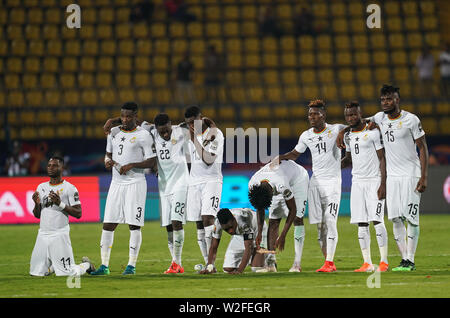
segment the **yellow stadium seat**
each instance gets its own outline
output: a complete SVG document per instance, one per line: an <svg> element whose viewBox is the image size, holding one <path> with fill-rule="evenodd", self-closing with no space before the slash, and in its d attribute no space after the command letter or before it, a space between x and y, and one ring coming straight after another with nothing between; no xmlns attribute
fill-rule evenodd
<svg viewBox="0 0 450 318"><path fill-rule="evenodd" d="M150 77L148 73L135 73L134 76L134 85L138 87L147 87L150 83Z"/></svg>
<svg viewBox="0 0 450 318"><path fill-rule="evenodd" d="M442 115L446 115L447 117L450 113L450 103L448 102L438 102L436 105L436 110L437 114Z"/></svg>
<svg viewBox="0 0 450 318"><path fill-rule="evenodd" d="M11 55L14 56L25 56L27 53L27 45L25 41L21 40L13 40L11 44Z"/></svg>
<svg viewBox="0 0 450 318"><path fill-rule="evenodd" d="M342 105L338 104L330 103L326 105L327 113L327 117L329 117L342 118L343 116L344 109Z"/></svg>
<svg viewBox="0 0 450 318"><path fill-rule="evenodd" d="M350 41L350 37L347 35L336 35L334 39L335 43L335 47L339 50L349 50L351 47Z"/></svg>
<svg viewBox="0 0 450 318"><path fill-rule="evenodd" d="M248 54L244 56L245 64L246 67L260 67L261 65L260 55L258 54Z"/></svg>
<svg viewBox="0 0 450 318"><path fill-rule="evenodd" d="M64 57L62 61L62 68L64 72L77 72L78 70L78 62L77 58L73 57Z"/></svg>
<svg viewBox="0 0 450 318"><path fill-rule="evenodd" d="M33 24L28 24L25 28L25 36L27 40L35 40L40 39L41 35L41 29L39 25Z"/></svg>
<svg viewBox="0 0 450 318"><path fill-rule="evenodd" d="M94 30L94 26L92 25L83 25L83 27L79 29L80 38L86 40L86 39L90 39L94 38L95 31Z"/></svg>
<svg viewBox="0 0 450 318"><path fill-rule="evenodd" d="M300 54L300 56L299 61L301 66L306 67L313 67L315 64L315 60L316 54L308 52L305 52ZM283 61L284 66L296 66L298 65L297 60L297 55L295 54L285 54L287 55L283 55ZM322 61L320 59L320 53L319 52L318 61ZM291 62L288 65L287 62Z"/></svg>
<svg viewBox="0 0 450 318"><path fill-rule="evenodd" d="M210 23L206 23L205 28L205 35L208 37L217 37L221 36L221 23L211 22Z"/></svg>
<svg viewBox="0 0 450 318"><path fill-rule="evenodd" d="M356 81L360 83L363 83L372 82L373 78L373 76L372 69L367 67L362 67L364 68L360 68L356 69Z"/></svg>
<svg viewBox="0 0 450 318"><path fill-rule="evenodd" d="M356 51L354 55L354 60L357 66L365 66L369 64L370 62L370 56L368 52L366 51Z"/></svg>
<svg viewBox="0 0 450 318"><path fill-rule="evenodd" d="M116 41L112 40L102 40L100 44L100 54L103 55L107 55L112 56L116 55Z"/></svg>
<svg viewBox="0 0 450 318"><path fill-rule="evenodd" d="M112 84L112 78L110 73L97 73L96 76L96 85L97 87L106 88L111 86Z"/></svg>
<svg viewBox="0 0 450 318"><path fill-rule="evenodd" d="M206 21L210 21L219 20L221 17L221 9L219 6L215 5L207 5L205 8L205 19Z"/></svg>
<svg viewBox="0 0 450 318"><path fill-rule="evenodd" d="M187 27L188 35L190 37L203 37L203 26L201 23L197 22L191 22L193 23L189 23Z"/></svg>
<svg viewBox="0 0 450 318"><path fill-rule="evenodd" d="M417 2L415 1L403 1L401 2L402 6L402 9L404 14L408 16L416 15L417 13Z"/></svg>
<svg viewBox="0 0 450 318"><path fill-rule="evenodd" d="M414 65L415 65L417 59L421 54L421 50L417 49L413 50L409 50L408 54L409 58L409 64Z"/></svg>
<svg viewBox="0 0 450 318"><path fill-rule="evenodd" d="M74 29L68 28L65 24L61 24L63 25L60 25L60 38L61 38L66 41L69 40L76 40L80 39L79 32L77 28L72 28Z"/></svg>
<svg viewBox="0 0 450 318"><path fill-rule="evenodd" d="M278 49L278 44L276 39L271 37L267 38L264 38L262 41L262 50L265 52L276 52Z"/></svg>
<svg viewBox="0 0 450 318"><path fill-rule="evenodd" d="M87 40L83 41L82 55L86 56L87 55L94 56L98 54L98 50L99 50L98 46L98 42L94 40Z"/></svg>
<svg viewBox="0 0 450 318"><path fill-rule="evenodd" d="M405 46L405 41L404 37L402 33L392 33L394 34L390 34L388 38L389 40L389 44L391 48L404 48Z"/></svg>
<svg viewBox="0 0 450 318"><path fill-rule="evenodd" d="M330 66L334 64L333 56L332 53L328 52L319 52L319 54L317 54L317 64L321 66ZM313 66L312 64L311 66Z"/></svg>
<svg viewBox="0 0 450 318"><path fill-rule="evenodd" d="M341 66L345 66L353 64L352 63L352 56L350 52L345 52L338 52L336 55L336 59L337 65Z"/></svg>
<svg viewBox="0 0 450 318"><path fill-rule="evenodd" d="M123 88L126 87L130 87L131 85L131 77L130 73L116 73L115 79L117 87Z"/></svg>
<svg viewBox="0 0 450 318"><path fill-rule="evenodd" d="M222 12L223 12L223 16L224 20L235 20L239 18L240 12L239 7L235 5L228 5L226 6L225 6Z"/></svg>
<svg viewBox="0 0 450 318"><path fill-rule="evenodd" d="M168 69L168 58L165 56L155 56L153 60L153 68L156 70L164 71Z"/></svg>
<svg viewBox="0 0 450 318"><path fill-rule="evenodd" d="M323 83L328 83L335 82L335 77L334 70L331 68L320 68L318 71L318 77L320 82Z"/></svg>
<svg viewBox="0 0 450 318"><path fill-rule="evenodd" d="M88 25L94 24L98 22L97 15L97 8L83 7L83 5L80 5L82 9L82 23Z"/></svg>
<svg viewBox="0 0 450 318"><path fill-rule="evenodd" d="M103 56L98 59L98 69L97 71L111 72L116 69L114 69L114 61L113 57L109 56Z"/></svg>
<svg viewBox="0 0 450 318"><path fill-rule="evenodd" d="M154 92L155 96L155 100L157 104L167 104L171 103L172 99L171 93L169 89L161 88L163 89L159 89Z"/></svg>
<svg viewBox="0 0 450 318"><path fill-rule="evenodd" d="M131 36L131 30L129 24L125 23L123 23L115 26L115 37L118 39L129 39Z"/></svg>
<svg viewBox="0 0 450 318"><path fill-rule="evenodd" d="M271 118L272 114L271 113L271 109L269 106L265 105L259 105L261 106L254 107L253 110L253 115L258 119L267 119ZM260 93L262 97L263 95L263 91L258 87L259 88L255 88L254 94L258 95L258 96L255 96L258 100L259 102L259 97ZM250 96L252 93L253 92L250 92Z"/></svg>
<svg viewBox="0 0 450 318"><path fill-rule="evenodd" d="M277 86L273 85L275 86L270 86L267 88L266 89L266 96L269 101L274 102L278 102L282 101L282 91L280 87L281 86Z"/></svg>
<svg viewBox="0 0 450 318"><path fill-rule="evenodd" d="M234 120L236 117L236 111L234 107L235 106L228 105L224 105L226 106L221 106L219 109L219 116L221 119L230 120Z"/></svg>
<svg viewBox="0 0 450 318"><path fill-rule="evenodd" d="M245 19L246 20L253 20L257 18L257 6L253 5L244 5L240 8L243 8L240 10L241 14L241 18Z"/></svg>
<svg viewBox="0 0 450 318"><path fill-rule="evenodd" d="M279 55L271 53L273 54L264 54L263 57L263 62L264 66L270 68L274 68L278 66L278 56Z"/></svg>
<svg viewBox="0 0 450 318"><path fill-rule="evenodd" d="M166 36L166 28L165 24L161 23L153 23L150 28L151 34L151 36L157 38L161 38Z"/></svg>
<svg viewBox="0 0 450 318"><path fill-rule="evenodd" d="M362 34L357 34L352 37L352 45L354 49L361 50L367 50L368 46L368 38L366 35Z"/></svg>
<svg viewBox="0 0 450 318"><path fill-rule="evenodd" d="M170 51L170 42L166 39L159 39L154 42L153 48L155 53L158 54L168 54Z"/></svg>
<svg viewBox="0 0 450 318"><path fill-rule="evenodd" d="M241 51L242 45L242 41L238 38L231 38L226 40L226 44L225 44L227 52L234 53L238 53Z"/></svg>
<svg viewBox="0 0 450 318"><path fill-rule="evenodd" d="M51 90L47 90L44 95L45 105L52 106L60 106L61 104L61 95L59 91Z"/></svg>
<svg viewBox="0 0 450 318"><path fill-rule="evenodd" d="M376 91L373 84L371 83L364 83L359 85L359 97L360 95L363 99L367 99L368 100L377 98L376 93Z"/></svg>
<svg viewBox="0 0 450 318"><path fill-rule="evenodd" d="M6 74L4 79L5 83L5 87L8 89L19 89L21 85L20 84L20 79L19 75L15 74Z"/></svg>
<svg viewBox="0 0 450 318"><path fill-rule="evenodd" d="M416 16L407 16L409 17L405 17L404 24L405 29L409 32L410 31L416 31L420 30L420 22L418 17Z"/></svg>
<svg viewBox="0 0 450 318"><path fill-rule="evenodd" d="M426 34L425 32L424 38L427 45L432 48L436 48L439 47L441 42L439 33L437 32L427 32Z"/></svg>
<svg viewBox="0 0 450 318"><path fill-rule="evenodd" d="M185 37L186 34L185 25L181 23L176 22L172 22L169 26L169 33L172 38L179 37Z"/></svg>
<svg viewBox="0 0 450 318"><path fill-rule="evenodd" d="M80 60L81 71L92 72L96 71L96 62L94 58L92 57L82 57Z"/></svg>
<svg viewBox="0 0 450 318"><path fill-rule="evenodd" d="M230 91L230 95L233 102L246 102L247 100L246 95L246 91L243 87L237 86L233 86L235 87L231 87Z"/></svg>
<svg viewBox="0 0 450 318"><path fill-rule="evenodd" d="M127 39L128 40L123 40L119 42L119 44L118 51L120 55L135 55L135 51L134 42L133 40Z"/></svg>
<svg viewBox="0 0 450 318"><path fill-rule="evenodd" d="M314 48L314 38L311 36L307 35L303 35L299 37L299 49L303 50L301 51L309 50L313 50Z"/></svg>
<svg viewBox="0 0 450 318"><path fill-rule="evenodd" d="M382 50L377 50L379 51L373 51L372 54L372 60L375 65L384 65L388 64L388 56L386 51Z"/></svg>
<svg viewBox="0 0 450 318"><path fill-rule="evenodd" d="M98 11L98 15L99 19L98 22L103 23L109 24L114 22L115 20L115 9L111 7L101 7Z"/></svg>
<svg viewBox="0 0 450 318"><path fill-rule="evenodd" d="M386 2L384 6L385 6L385 11L388 15L395 16L399 16L400 12L400 7L399 2L396 2L392 1L390 2Z"/></svg>
<svg viewBox="0 0 450 318"><path fill-rule="evenodd" d="M120 23L125 23L129 22L129 18L131 9L124 6L125 7L116 8L116 21ZM128 2L127 4L124 5L128 5Z"/></svg>
<svg viewBox="0 0 450 318"><path fill-rule="evenodd" d="M152 74L152 82L153 86L157 87L166 86L168 82L168 78L166 73L164 72L156 72Z"/></svg>
<svg viewBox="0 0 450 318"><path fill-rule="evenodd" d="M294 84L298 82L298 78L297 73L295 70L288 70L290 69L283 71L281 76L283 84Z"/></svg>
<svg viewBox="0 0 450 318"><path fill-rule="evenodd" d="M36 117L37 121L41 124L51 124L54 120L55 114L53 111L47 110L42 110L37 112L37 116ZM31 96L30 96L31 98L33 97Z"/></svg>
<svg viewBox="0 0 450 318"><path fill-rule="evenodd" d="M258 38L254 37L246 37L244 41L244 50L246 53L255 52L259 52L260 50L260 42Z"/></svg>
<svg viewBox="0 0 450 318"><path fill-rule="evenodd" d="M258 33L258 26L256 22L252 22L248 21L247 22L243 22L241 26L242 34L245 36L256 36Z"/></svg>
<svg viewBox="0 0 450 318"><path fill-rule="evenodd" d="M352 18L350 24L350 28L352 32L358 33L362 33L366 31L367 29L366 21L365 19L357 18Z"/></svg>
<svg viewBox="0 0 450 318"><path fill-rule="evenodd" d="M81 43L80 41L72 40L70 41L65 41L64 44L64 54L67 56L79 56L81 53Z"/></svg>
<svg viewBox="0 0 450 318"><path fill-rule="evenodd" d="M241 107L241 116L243 120L250 120L254 119L254 114L255 112L253 107L249 106L245 106Z"/></svg>
<svg viewBox="0 0 450 318"><path fill-rule="evenodd" d="M402 31L403 27L402 22L402 18L401 18L398 16L390 16L392 17L387 17L385 20L385 24L390 33L398 32Z"/></svg>
<svg viewBox="0 0 450 318"><path fill-rule="evenodd" d="M280 40L280 48L282 52L292 52L296 50L296 38L292 36L282 36Z"/></svg>
<svg viewBox="0 0 450 318"><path fill-rule="evenodd" d="M332 27L334 32L339 33L347 33L349 28L347 19L341 18L334 18L332 21Z"/></svg>
<svg viewBox="0 0 450 318"><path fill-rule="evenodd" d="M43 9L40 8L36 6L36 7L33 8L33 10L28 10L27 19L27 23L34 24L42 24L43 22L43 15L44 17Z"/></svg>
<svg viewBox="0 0 450 318"><path fill-rule="evenodd" d="M10 23L15 24L24 24L26 19L25 18L25 10L19 7L17 8L12 8L9 13L9 17Z"/></svg>
<svg viewBox="0 0 450 318"><path fill-rule="evenodd" d="M435 14L435 3L432 1L420 1L420 9L423 15L424 14L431 15Z"/></svg>
<svg viewBox="0 0 450 318"><path fill-rule="evenodd" d="M151 69L151 62L149 57L147 56L137 56L134 61L135 69L135 71L150 71Z"/></svg>
<svg viewBox="0 0 450 318"><path fill-rule="evenodd" d="M23 68L22 61L20 58L15 57L11 57L7 59L7 70L11 72L19 73L21 72Z"/></svg>
<svg viewBox="0 0 450 318"><path fill-rule="evenodd" d="M420 49L424 46L423 41L421 33L417 32L408 32L406 35L406 40L408 48L411 48Z"/></svg>
<svg viewBox="0 0 450 318"><path fill-rule="evenodd" d="M175 39L171 41L172 48L172 52L180 55L187 51L188 47L188 42L184 39Z"/></svg>
<svg viewBox="0 0 450 318"><path fill-rule="evenodd" d="M431 102L422 102L418 104L418 108L417 109L419 114L422 115L433 115L434 111L433 110L433 106Z"/></svg>
<svg viewBox="0 0 450 318"><path fill-rule="evenodd" d="M132 27L132 33L135 38L142 39L146 39L146 42L150 42L148 41L149 33L149 29L147 24L145 23L141 23L137 24L134 24Z"/></svg>
<svg viewBox="0 0 450 318"><path fill-rule="evenodd" d="M24 95L23 95L22 91L18 90L10 90L8 94L7 101L7 105L12 107L23 106L25 101Z"/></svg>
<svg viewBox="0 0 450 318"><path fill-rule="evenodd" d="M357 95L356 87L354 84L348 83L349 84L345 84L341 85L341 88L339 92L342 99L346 100L350 100L355 99L355 98Z"/></svg>
<svg viewBox="0 0 450 318"><path fill-rule="evenodd" d="M291 124L289 121L278 121L276 122L275 122L273 127L271 128L278 128L279 130L279 136L282 138L286 138L291 137L292 133ZM270 133L270 130L269 131Z"/></svg>
<svg viewBox="0 0 450 318"><path fill-rule="evenodd" d="M279 83L279 81L278 72L274 70L265 70L263 75L264 81L267 84L275 84Z"/></svg>
<svg viewBox="0 0 450 318"><path fill-rule="evenodd" d="M436 119L432 118L425 118L421 120L421 121L423 129L428 135L433 135L438 133L438 127Z"/></svg>
<svg viewBox="0 0 450 318"><path fill-rule="evenodd" d="M78 76L78 86L82 88L92 88L94 85L94 75L91 73L79 73ZM66 74L64 75L68 75L70 74Z"/></svg>
<svg viewBox="0 0 450 318"><path fill-rule="evenodd" d="M98 104L98 100L97 91L92 89L88 89L81 92L81 101L84 105L91 106L96 105Z"/></svg>
<svg viewBox="0 0 450 318"><path fill-rule="evenodd" d="M238 71L228 71L226 74L226 79L228 84L239 84L243 83L243 77L242 72Z"/></svg>
<svg viewBox="0 0 450 318"><path fill-rule="evenodd" d="M138 103L141 104L148 104L152 103L153 96L152 94L152 90L147 88L142 88L137 91L137 95Z"/></svg>
<svg viewBox="0 0 450 318"><path fill-rule="evenodd" d="M25 68L26 72L31 73L39 73L40 71L40 62L39 58L32 57L25 59Z"/></svg>
<svg viewBox="0 0 450 318"><path fill-rule="evenodd" d="M22 33L22 27L17 25L8 25L7 30L8 39L12 40L15 39L19 39L23 38Z"/></svg>
<svg viewBox="0 0 450 318"><path fill-rule="evenodd" d="M402 81L406 81L410 79L411 77L408 67L395 67L393 71L395 81L399 82Z"/></svg>
<svg viewBox="0 0 450 318"><path fill-rule="evenodd" d="M257 84L261 83L261 75L259 71L255 70L249 70L245 72L245 82L248 84Z"/></svg>
<svg viewBox="0 0 450 318"><path fill-rule="evenodd" d="M40 86L45 89L50 88L55 88L57 84L55 75L51 73L42 73L40 77Z"/></svg>
<svg viewBox="0 0 450 318"><path fill-rule="evenodd" d="M309 83L309 84L317 82L316 81L316 72L313 70L315 69L304 69L306 70L302 70L300 74L300 79L301 83Z"/></svg>
<svg viewBox="0 0 450 318"><path fill-rule="evenodd" d="M68 90L64 92L63 101L66 105L71 106L79 106L80 100L80 95L78 91L79 90Z"/></svg>
<svg viewBox="0 0 450 318"><path fill-rule="evenodd" d="M390 80L391 79L390 72L389 68L385 67L377 67L375 70L375 77L376 81L381 82L386 82Z"/></svg>
<svg viewBox="0 0 450 318"><path fill-rule="evenodd" d="M332 40L330 35L319 35L316 40L316 47L320 50L328 50L332 48Z"/></svg>
<svg viewBox="0 0 450 318"><path fill-rule="evenodd" d="M130 57L121 56L117 58L116 59L116 70L121 71L132 71L132 58Z"/></svg>
<svg viewBox="0 0 450 318"><path fill-rule="evenodd" d="M331 14L335 17L346 16L347 12L347 8L345 4L343 3L339 3L331 3L330 6L330 10Z"/></svg>
<svg viewBox="0 0 450 318"><path fill-rule="evenodd" d="M318 1L317 1L313 3L312 8L312 12L314 16L323 18L328 17L328 6L326 2Z"/></svg>
<svg viewBox="0 0 450 318"><path fill-rule="evenodd" d="M44 46L44 41L36 40L37 41L32 40L30 41L29 42L29 53L30 55L42 57L44 54L45 49ZM1 53L2 47L6 49L7 49L7 43L4 47L4 44L0 42L0 55L4 55L2 54Z"/></svg>
<svg viewBox="0 0 450 318"><path fill-rule="evenodd" d="M115 89L108 88L106 89L101 89L99 92L99 100L102 105L112 105L116 103L117 102L117 98Z"/></svg>
<svg viewBox="0 0 450 318"><path fill-rule="evenodd" d="M354 80L354 74L352 69L350 68L341 68L338 72L338 77L339 81L344 82L353 82Z"/></svg>
<svg viewBox="0 0 450 318"><path fill-rule="evenodd" d="M141 55L150 55L152 51L152 43L149 41L140 39L137 41L136 50L136 54Z"/></svg>
<svg viewBox="0 0 450 318"><path fill-rule="evenodd" d="M239 54L229 54L228 57L228 65L233 68L237 68L241 67L243 62L242 60L242 56Z"/></svg>
<svg viewBox="0 0 450 318"><path fill-rule="evenodd" d="M51 40L47 42L47 51L49 54L50 55L57 56L61 56L62 54L62 41L58 40Z"/></svg>
<svg viewBox="0 0 450 318"><path fill-rule="evenodd" d="M308 99L309 100L315 99L319 97L319 87L316 85L303 85L302 90L304 98Z"/></svg>
<svg viewBox="0 0 450 318"><path fill-rule="evenodd" d="M338 91L337 87L335 83L328 83L326 84L322 84L320 89L320 93L325 99L326 100L333 100L338 98Z"/></svg>
<svg viewBox="0 0 450 318"><path fill-rule="evenodd" d="M71 73L64 73L59 76L59 86L61 86L63 88L71 88L75 87L75 75Z"/></svg>
<svg viewBox="0 0 450 318"><path fill-rule="evenodd" d="M290 115L289 107L287 106L279 105L273 108L273 113L277 119L289 119Z"/></svg>
<svg viewBox="0 0 450 318"><path fill-rule="evenodd" d="M24 74L22 77L22 83L24 88L29 89L33 89L37 87L38 83L37 75L33 74ZM5 75L5 79L6 77L8 75Z"/></svg>
<svg viewBox="0 0 450 318"><path fill-rule="evenodd" d="M443 117L445 118L440 119L439 124L439 130L441 135L450 135L450 122L449 118L447 118Z"/></svg>
<svg viewBox="0 0 450 318"><path fill-rule="evenodd" d="M300 88L296 85L286 85L284 88L284 95L287 101L297 101L299 100L301 96L301 92Z"/></svg>

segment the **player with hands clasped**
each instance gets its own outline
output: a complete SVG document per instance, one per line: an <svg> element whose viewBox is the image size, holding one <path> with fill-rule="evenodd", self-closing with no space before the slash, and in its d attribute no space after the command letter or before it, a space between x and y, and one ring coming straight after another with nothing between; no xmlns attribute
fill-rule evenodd
<svg viewBox="0 0 450 318"><path fill-rule="evenodd" d="M388 244L388 238L384 220L385 201L386 191L386 164L382 139L379 130L368 130L366 121L361 117L361 110L358 101L353 101L346 104L344 112L345 118L351 129L345 135L344 140L346 147L346 154L341 163L342 168L352 165L352 182L350 202L351 212L351 224L358 224L358 238L364 261L363 265L354 272L371 272L375 269L372 263L370 249L370 235L369 222L373 222L380 253L381 260L377 271L386 272L389 266L387 258Z"/></svg>
<svg viewBox="0 0 450 318"><path fill-rule="evenodd" d="M228 209L224 208L219 211L215 220L212 240L210 249L208 255L208 260L206 268L199 273L206 274L217 272L214 265L216 258L217 252L222 234L223 230L232 236L227 248L224 259L223 267L223 271L230 274L239 274L243 273L246 267L250 264L254 272L262 268L264 264L264 254L256 253L255 239L258 232L257 219L256 213L250 209L246 208L240 208ZM267 229L264 225L262 235L264 244Z"/></svg>
<svg viewBox="0 0 450 318"><path fill-rule="evenodd" d="M33 251L31 256L30 267L30 275L35 276L47 276L54 272L56 276L80 276L87 272L89 273L95 270L88 257L82 257L82 263L78 265L75 264L70 237L69 215L79 219L82 214L81 204L78 191L75 186L67 181L62 179L62 174L64 163L63 158L54 156L48 161L47 170L50 181L42 183L38 186L32 197L35 204L33 211L34 216L40 219L40 227Z"/></svg>
<svg viewBox="0 0 450 318"><path fill-rule="evenodd" d="M110 274L109 265L110 255L114 237L114 231L119 223L125 223L129 225L130 232L129 251L129 261L123 275L135 274L135 268L142 240L141 228L144 224L146 196L147 192L147 186L144 169L156 169L156 156L152 150L153 140L148 131L137 125L137 103L127 102L121 107L121 125L113 128L107 138L105 165L107 169L112 168L112 181L107 195L100 246L102 265L90 275L106 275Z"/></svg>

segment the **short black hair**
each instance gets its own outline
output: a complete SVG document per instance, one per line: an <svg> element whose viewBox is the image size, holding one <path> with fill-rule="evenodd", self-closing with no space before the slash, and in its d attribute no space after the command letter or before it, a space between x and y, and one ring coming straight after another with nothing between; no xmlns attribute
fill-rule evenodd
<svg viewBox="0 0 450 318"><path fill-rule="evenodd" d="M121 109L130 110L134 112L137 112L138 111L138 107L137 103L133 102L127 102L122 105Z"/></svg>
<svg viewBox="0 0 450 318"><path fill-rule="evenodd" d="M360 105L358 101L354 100L352 101L351 101L345 104L345 108L352 108L356 107L354 108L360 107Z"/></svg>
<svg viewBox="0 0 450 318"><path fill-rule="evenodd" d="M218 219L220 224L226 224L231 220L234 218L231 212L228 208L223 208L218 211L217 216Z"/></svg>
<svg viewBox="0 0 450 318"><path fill-rule="evenodd" d="M325 111L325 105L326 105L324 101L320 99L314 99L316 100L311 100L309 104L308 105L309 108L313 107L318 108L324 111Z"/></svg>
<svg viewBox="0 0 450 318"><path fill-rule="evenodd" d="M62 164L64 165L64 160L61 156L53 155L55 156L51 156L49 159L49 161L52 160L59 160L61 163Z"/></svg>
<svg viewBox="0 0 450 318"><path fill-rule="evenodd" d="M154 123L156 127L165 125L170 122L170 120L169 116L165 113L159 113L161 114L157 114L154 119Z"/></svg>
<svg viewBox="0 0 450 318"><path fill-rule="evenodd" d="M192 107L187 108L185 112L185 118L197 117L201 112L199 107L195 106L190 106Z"/></svg>
<svg viewBox="0 0 450 318"><path fill-rule="evenodd" d="M400 98L400 91L399 93L400 88L391 85L385 84L384 84L381 89L380 92L381 92L381 96L386 95L393 93L397 93Z"/></svg>
<svg viewBox="0 0 450 318"><path fill-rule="evenodd" d="M253 185L250 189L248 194L249 200L253 207L258 210L264 210L270 207L270 206L272 202L273 191L271 187L269 186L265 186L262 184L258 185Z"/></svg>

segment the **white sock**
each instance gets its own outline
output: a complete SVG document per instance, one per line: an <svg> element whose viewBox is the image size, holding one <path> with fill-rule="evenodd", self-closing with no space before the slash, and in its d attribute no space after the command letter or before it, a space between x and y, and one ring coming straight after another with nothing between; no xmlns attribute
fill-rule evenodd
<svg viewBox="0 0 450 318"><path fill-rule="evenodd" d="M214 225L209 225L211 226L207 226L203 229L205 229L205 239L207 251L207 255L208 257L210 247L211 245L212 238L212 234L214 229Z"/></svg>
<svg viewBox="0 0 450 318"><path fill-rule="evenodd" d="M402 258L406 260L408 256L407 254L406 237L406 228L403 222L400 218L394 218L393 220L392 218L393 226L393 232L394 238L396 242L400 253Z"/></svg>
<svg viewBox="0 0 450 318"><path fill-rule="evenodd" d="M374 227L376 232L376 236L379 248L380 254L380 262L384 262L384 263L388 264L387 256L388 252L388 236L386 228L384 223L380 223L376 225L374 225Z"/></svg>
<svg viewBox="0 0 450 318"><path fill-rule="evenodd" d="M370 249L370 231L369 226L358 226L358 238L363 257L364 263L372 264Z"/></svg>
<svg viewBox="0 0 450 318"><path fill-rule="evenodd" d="M197 229L197 236L198 244L200 248L201 252L205 262L206 265L208 261L208 255L206 243L205 238L205 229Z"/></svg>
<svg viewBox="0 0 450 318"><path fill-rule="evenodd" d="M173 240L173 231L169 231L171 232L167 232L168 238L168 247L172 258L172 262L175 261L174 251Z"/></svg>
<svg viewBox="0 0 450 318"><path fill-rule="evenodd" d="M174 252L175 263L181 266L182 265L181 260L182 252L184 241L184 229L180 229L182 230L175 231L173 232L174 242L173 240Z"/></svg>
<svg viewBox="0 0 450 318"><path fill-rule="evenodd" d="M294 242L295 254L294 263L300 266L301 265L301 261L305 236L305 232L304 225L300 225L298 226L294 226Z"/></svg>
<svg viewBox="0 0 450 318"><path fill-rule="evenodd" d="M129 251L129 260L128 265L130 265L136 268L136 264L140 248L142 241L142 234L140 229L136 230L130 230Z"/></svg>
<svg viewBox="0 0 450 318"><path fill-rule="evenodd" d="M327 252L326 261L328 261L333 262L337 244L338 238L337 225L336 221L332 220L327 222L327 227L326 248L326 254Z"/></svg>
<svg viewBox="0 0 450 318"><path fill-rule="evenodd" d="M318 241L323 254L326 256L327 242L326 238L327 236L327 227L325 223L319 223L318 225L317 223L318 235Z"/></svg>
<svg viewBox="0 0 450 318"><path fill-rule="evenodd" d="M414 225L408 222L407 235L407 259L414 263L414 258L418 242L420 231L420 230L419 226Z"/></svg>
<svg viewBox="0 0 450 318"><path fill-rule="evenodd" d="M101 240L100 244L102 265L103 265L107 267L109 266L109 262L110 256L111 251L114 238L114 231L112 231L102 230Z"/></svg>

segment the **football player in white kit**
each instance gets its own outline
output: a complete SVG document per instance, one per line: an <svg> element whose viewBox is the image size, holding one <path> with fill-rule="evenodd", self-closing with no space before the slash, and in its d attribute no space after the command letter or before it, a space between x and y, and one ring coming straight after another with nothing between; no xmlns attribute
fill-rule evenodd
<svg viewBox="0 0 450 318"><path fill-rule="evenodd" d="M107 138L105 165L107 169L112 168L112 179L107 197L100 244L102 265L90 275L110 275L109 262L114 236L114 231L119 223L125 223L129 225L130 232L129 251L129 261L123 275L135 274L135 268L142 240L141 228L144 224L146 196L147 192L147 186L144 169L156 167L156 155L152 152L153 140L149 132L136 124L136 120L138 107L136 103L128 102L121 107L121 125L113 128Z"/></svg>
<svg viewBox="0 0 450 318"><path fill-rule="evenodd" d="M294 240L295 256L293 265L289 271L292 272L301 272L301 259L305 235L303 219L306 207L308 190L309 176L305 169L290 159L277 164L270 163L264 166L253 175L249 182L249 195L250 203L257 209L259 221L264 220L265 214L265 204L264 196L269 196L271 199L269 209L268 244L269 250L274 250L275 248L284 249L285 238L290 227L294 222ZM275 255L272 254L267 257L267 265L265 269L260 271L277 271ZM279 237L278 235L280 222L283 217L287 217L285 225ZM260 236L256 241L260 243Z"/></svg>
<svg viewBox="0 0 450 318"><path fill-rule="evenodd" d="M186 222L186 204L189 173L186 157L188 149L188 142L190 138L188 130L179 126L172 126L169 116L164 113L159 113L154 119L154 125L149 129L154 141L156 156L158 164L158 184L160 199L160 206L161 226L166 227L168 235L168 245L172 258L172 262L169 268L165 273L183 273L184 269L182 266L181 258L184 241L184 231L183 226ZM149 123L145 122L142 125L143 128L149 127Z"/></svg>
<svg viewBox="0 0 450 318"><path fill-rule="evenodd" d="M197 238L199 246L205 262L206 263L208 259L208 253L211 243L215 217L219 209L221 197L223 180L222 169L224 138L223 133L216 127L209 127L203 118L198 107L192 106L185 111L185 121L189 129L190 137L189 147L190 151L190 155L189 159L191 163L187 199L187 221L195 221L197 226Z"/></svg>
<svg viewBox="0 0 450 318"><path fill-rule="evenodd" d="M358 101L353 101L345 105L344 116L351 129L346 134L344 140L346 147L346 154L341 163L342 168L352 165L351 210L351 218L350 223L354 224L358 224L358 238L364 261L363 265L354 272L371 272L375 269L372 263L370 249L371 240L370 235L369 223L373 222L381 258L377 271L383 272L387 271L389 266L387 258L388 244L388 238L386 228L384 222L384 216L386 189L386 164L383 144L379 130L368 130L366 122L362 119L360 107Z"/></svg>
<svg viewBox="0 0 450 318"><path fill-rule="evenodd" d="M42 183L38 186L32 197L35 204L33 211L34 216L40 219L40 227L31 257L30 266L30 275L35 276L47 276L54 272L56 276L80 276L87 272L90 273L95 269L87 257L82 257L82 263L78 265L75 264L70 237L69 215L79 219L82 214L82 210L78 192L75 186L67 181L62 179L62 174L64 163L62 158L54 156L48 161L47 170L50 181Z"/></svg>
<svg viewBox="0 0 450 318"><path fill-rule="evenodd" d="M308 194L309 219L311 224L317 224L318 234L318 240L323 254L326 259L324 265L316 271L319 272L332 272L336 271L336 267L334 263L334 257L338 239L337 224L337 220L341 196L341 152L336 143L336 138L340 130L346 126L339 124L330 124L326 123L326 118L325 103L321 100L314 100L309 103L308 119L312 128L302 133L297 144L293 150L285 154L278 156L272 160L275 163L284 160L296 160L308 147L312 157L312 168L313 174L310 180Z"/></svg>
<svg viewBox="0 0 450 318"><path fill-rule="evenodd" d="M220 209L215 220L213 236L210 249L208 255L208 260L206 268L199 273L202 274L207 274L216 272L215 267L215 262L217 253L223 230L229 234L232 235L225 254L223 266L223 271L230 274L239 274L243 273L246 267L250 264L254 272L263 267L264 263L264 254L256 253L255 239L258 232L257 217L255 212L247 208L239 208L229 209ZM264 225L263 230L263 242L260 246L265 246L265 234L267 229Z"/></svg>
<svg viewBox="0 0 450 318"><path fill-rule="evenodd" d="M399 89L390 85L384 85L381 89L381 106L383 110L372 117L372 122L378 126L382 134L386 153L387 178L386 191L386 201L388 217L393 223L393 235L402 257L401 264L392 271L410 271L415 270L415 254L419 237L419 208L421 195L427 187L428 165L428 150L425 137L425 133L417 116L400 108L400 96ZM420 152L418 156L416 146ZM404 220L408 224L405 228Z"/></svg>

